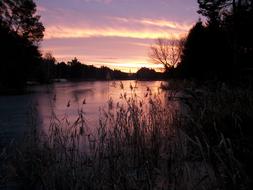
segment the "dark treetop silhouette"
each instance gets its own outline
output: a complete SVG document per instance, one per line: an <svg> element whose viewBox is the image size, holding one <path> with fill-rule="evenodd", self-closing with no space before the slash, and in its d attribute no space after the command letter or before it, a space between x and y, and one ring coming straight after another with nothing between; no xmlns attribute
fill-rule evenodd
<svg viewBox="0 0 253 190"><path fill-rule="evenodd" d="M198 12L207 18L207 22L203 24L201 21L197 22L190 31L185 41L181 58L181 62L177 68L172 70L173 76L189 77L199 79L230 79L243 76L248 73L249 78L252 74L251 71L253 67L252 63L253 59L253 1L251 0L198 0L199 6L199 10Z"/></svg>
<svg viewBox="0 0 253 190"><path fill-rule="evenodd" d="M36 4L31 0L18 0L14 1L10 0L2 0L0 3L0 36L1 40L0 49L1 54L0 67L0 88L4 89L7 88L23 88L28 78L34 77L33 75L37 65L40 61L41 55L38 49L39 42L42 40L43 36L44 28L41 22L39 21L40 17L36 13Z"/></svg>

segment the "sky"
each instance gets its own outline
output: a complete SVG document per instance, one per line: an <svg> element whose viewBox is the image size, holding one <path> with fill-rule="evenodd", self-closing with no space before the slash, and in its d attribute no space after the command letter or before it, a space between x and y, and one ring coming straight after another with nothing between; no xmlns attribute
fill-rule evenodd
<svg viewBox="0 0 253 190"><path fill-rule="evenodd" d="M153 64L150 60L148 56L151 46L157 38L179 38L186 35L189 30L199 17L197 13L197 0L38 0L37 3L38 14L41 15L41 20L46 28L44 40L41 44L42 53L50 52L59 61L69 61L76 57L83 63L96 66L107 66L113 69L118 69L127 72L135 72L142 67L147 67L159 70L163 66Z"/></svg>

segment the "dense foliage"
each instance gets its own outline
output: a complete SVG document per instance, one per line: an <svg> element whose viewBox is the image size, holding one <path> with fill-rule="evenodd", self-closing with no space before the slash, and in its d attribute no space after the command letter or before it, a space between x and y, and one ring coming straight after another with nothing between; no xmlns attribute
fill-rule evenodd
<svg viewBox="0 0 253 190"><path fill-rule="evenodd" d="M15 88L22 89L24 86L28 78L34 77L34 71L41 59L41 55L38 49L38 43L42 40L43 36L44 28L41 22L39 21L40 17L36 13L36 4L31 0L18 0L14 1L10 0L2 0L0 3L0 50L1 54L0 69L0 89L11 89Z"/></svg>
<svg viewBox="0 0 253 190"><path fill-rule="evenodd" d="M251 75L253 56L253 4L251 0L232 0L217 0L213 1L207 0L198 0L199 6L199 13L206 17L207 21L204 25L201 21L197 22L190 31L186 40L184 47L180 65L177 70L178 74L184 77L191 77L201 79L212 79L216 78L221 79L230 79L247 74Z"/></svg>

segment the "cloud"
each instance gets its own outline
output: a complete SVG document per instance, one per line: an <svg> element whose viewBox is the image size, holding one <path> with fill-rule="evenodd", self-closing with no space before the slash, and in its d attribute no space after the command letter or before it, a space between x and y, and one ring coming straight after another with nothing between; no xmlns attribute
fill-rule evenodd
<svg viewBox="0 0 253 190"><path fill-rule="evenodd" d="M63 27L48 27L46 30L45 39L60 38L79 38L100 37L126 37L130 38L151 39L155 39L161 36L165 35L165 33L163 32L155 33L151 31L132 31L128 29L116 29L112 28L96 29L91 29L75 28L67 27L61 26Z"/></svg>
<svg viewBox="0 0 253 190"><path fill-rule="evenodd" d="M63 26L48 26L46 29L45 35L45 39L64 38L80 38L101 37L120 37L127 38L148 39L156 39L161 37L165 37L175 39L173 38L179 39L182 35L186 34L186 31L171 31L158 28L142 28L134 29L130 27L113 27L93 28L73 27L67 26L61 25Z"/></svg>
<svg viewBox="0 0 253 190"><path fill-rule="evenodd" d="M171 29L179 30L184 31L188 31L193 25L193 23L188 24L184 23L175 22L163 19L148 19L150 18L135 19L119 17L111 17L112 20L115 20L120 22L129 23L136 23L151 26L163 27L167 27Z"/></svg>
<svg viewBox="0 0 253 190"><path fill-rule="evenodd" d="M183 35L187 33L191 27L192 27L193 23L181 23L163 19L159 19L141 18L139 19L135 18L113 17L106 17L104 23L97 22L87 19L80 20L76 21L74 26L73 22L67 21L64 22L60 20L57 25L51 24L46 27L45 39L64 38L80 38L103 37L121 37L126 38L149 39L155 39L160 37L179 38Z"/></svg>

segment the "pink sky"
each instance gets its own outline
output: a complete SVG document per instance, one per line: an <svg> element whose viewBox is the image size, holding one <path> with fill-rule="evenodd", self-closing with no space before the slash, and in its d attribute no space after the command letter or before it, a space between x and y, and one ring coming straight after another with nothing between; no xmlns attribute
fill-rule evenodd
<svg viewBox="0 0 253 190"><path fill-rule="evenodd" d="M177 38L186 35L193 23L197 21L198 17L196 12L197 8L197 4L196 0L40 0L38 3L38 12L42 17L41 19L46 28L45 37L41 45L42 52L51 52L56 57L58 61L68 61L76 57L83 63L98 66L105 66L129 72L134 72L141 67L149 67L158 69L162 67L161 65L155 65L151 63L148 57L149 48L156 38L162 37Z"/></svg>

